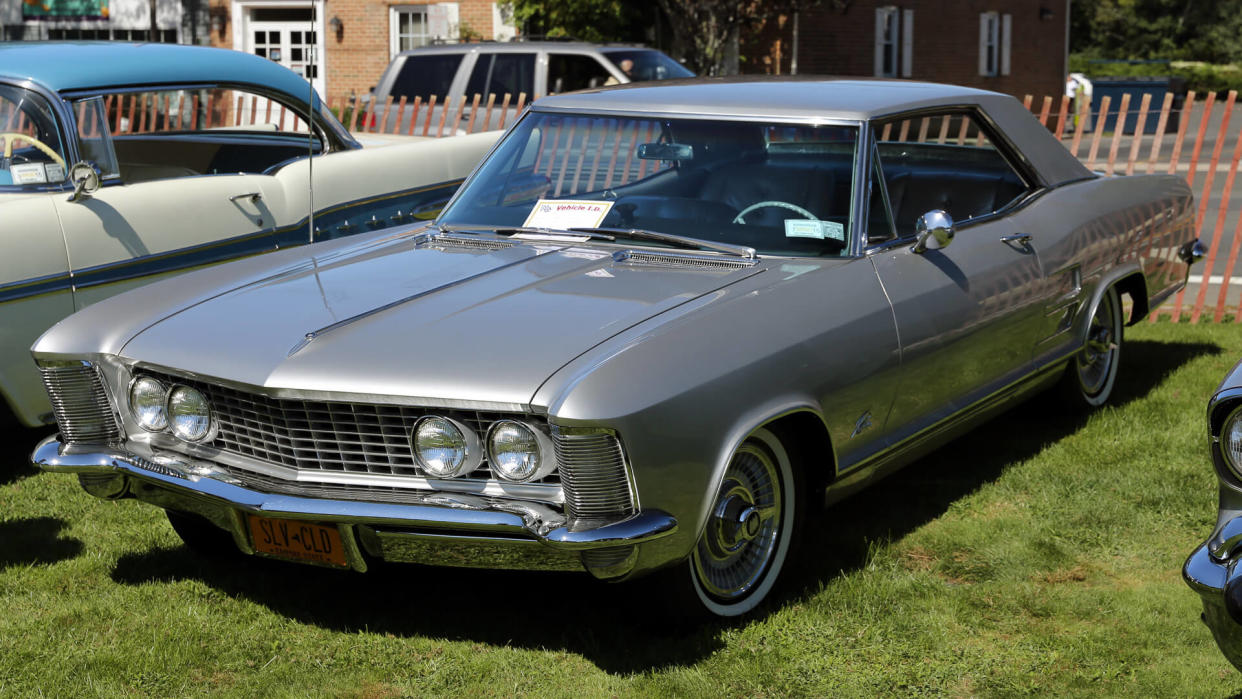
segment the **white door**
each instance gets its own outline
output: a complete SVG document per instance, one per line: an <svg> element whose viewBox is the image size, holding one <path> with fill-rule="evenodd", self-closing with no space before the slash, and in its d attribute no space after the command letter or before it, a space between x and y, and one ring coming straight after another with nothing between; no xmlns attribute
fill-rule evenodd
<svg viewBox="0 0 1242 699"><path fill-rule="evenodd" d="M290 7L258 6L242 7L241 12L244 22L240 38L234 33L235 47L281 64L308 80L321 94L324 88L321 66L322 47L320 43L323 23L323 4L316 2L316 9L305 5Z"/></svg>

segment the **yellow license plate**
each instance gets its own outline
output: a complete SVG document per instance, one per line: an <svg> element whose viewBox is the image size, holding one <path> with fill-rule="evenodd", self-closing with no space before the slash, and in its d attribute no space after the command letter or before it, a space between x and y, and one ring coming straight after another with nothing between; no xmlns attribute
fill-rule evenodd
<svg viewBox="0 0 1242 699"><path fill-rule="evenodd" d="M281 558L341 567L348 567L341 536L337 528L292 520L274 519L249 514L248 521L253 544L257 552Z"/></svg>

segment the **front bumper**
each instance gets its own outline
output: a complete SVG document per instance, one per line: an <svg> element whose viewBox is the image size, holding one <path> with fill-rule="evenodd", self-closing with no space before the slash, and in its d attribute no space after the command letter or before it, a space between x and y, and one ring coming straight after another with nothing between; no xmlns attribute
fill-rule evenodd
<svg viewBox="0 0 1242 699"><path fill-rule="evenodd" d="M77 474L86 492L105 499L132 497L165 509L200 515L231 534L240 551L256 554L246 520L246 514L336 526L343 542L348 563L354 570L366 571L368 557L387 561L484 568L555 570L586 570L601 579L617 579L631 572L637 560L638 545L675 533L678 521L663 511L647 510L616 521L581 523L569 522L544 504L462 494L427 491L397 503L303 497L263 492L244 485L213 464L170 452L141 453L143 444L129 448L65 445L55 434L39 443L32 456L32 463L45 471Z"/></svg>
<svg viewBox="0 0 1242 699"><path fill-rule="evenodd" d="M1226 523L1211 539L1195 550L1187 560L1183 568L1183 576L1188 585L1201 596L1204 609L1202 619L1211 631L1221 651L1234 666L1242 672L1242 572L1237 565L1242 556L1236 553L1238 544L1242 541L1242 518L1236 518Z"/></svg>

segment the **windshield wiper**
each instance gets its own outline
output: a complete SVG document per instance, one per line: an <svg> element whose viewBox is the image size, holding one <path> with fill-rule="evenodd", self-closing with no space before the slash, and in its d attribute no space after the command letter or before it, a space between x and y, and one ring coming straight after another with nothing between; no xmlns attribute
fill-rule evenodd
<svg viewBox="0 0 1242 699"><path fill-rule="evenodd" d="M573 238L584 238L611 241L615 241L615 236L605 229L587 229L573 228L564 230L521 226L516 227L504 227L493 229L496 234L507 235L513 235L526 234L539 236Z"/></svg>
<svg viewBox="0 0 1242 699"><path fill-rule="evenodd" d="M613 241L617 237L651 240L687 247L723 252L749 259L755 259L756 255L755 249L751 247L705 240L691 237L642 229L637 229L594 227L583 228L575 227L567 230L587 234L608 234Z"/></svg>

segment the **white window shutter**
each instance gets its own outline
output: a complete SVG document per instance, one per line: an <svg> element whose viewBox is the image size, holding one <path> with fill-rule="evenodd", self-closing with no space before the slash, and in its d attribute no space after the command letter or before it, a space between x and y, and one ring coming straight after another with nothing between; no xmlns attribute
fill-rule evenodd
<svg viewBox="0 0 1242 699"><path fill-rule="evenodd" d="M1004 14L1002 17L1002 32L999 50L1000 50L1000 75L1010 75L1010 54L1011 36L1012 14Z"/></svg>
<svg viewBox="0 0 1242 699"><path fill-rule="evenodd" d="M988 13L981 13L979 16L979 23L978 62L979 75L984 76L988 76L988 45L989 21Z"/></svg>
<svg viewBox="0 0 1242 699"><path fill-rule="evenodd" d="M878 77L883 75L884 63L884 53L885 49L884 40L884 35L886 23L886 10L878 7L875 11L874 50L874 75Z"/></svg>
<svg viewBox="0 0 1242 699"><path fill-rule="evenodd" d="M913 10L907 9L902 11L902 19L901 28L902 32L901 55L901 75L908 78L912 76L912 58L913 54L912 50L914 14Z"/></svg>

